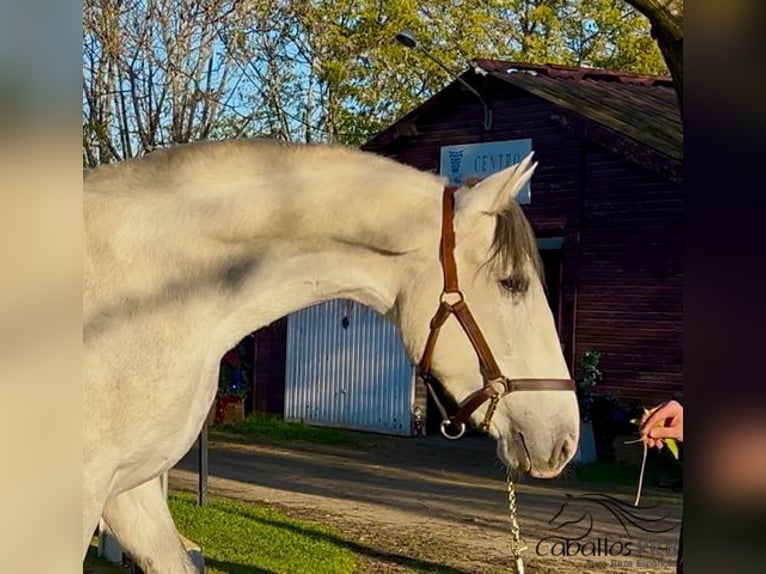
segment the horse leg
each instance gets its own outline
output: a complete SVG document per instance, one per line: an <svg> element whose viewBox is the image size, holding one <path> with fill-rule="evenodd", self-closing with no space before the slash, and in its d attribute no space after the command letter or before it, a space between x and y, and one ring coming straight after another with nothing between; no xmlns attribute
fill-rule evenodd
<svg viewBox="0 0 766 574"><path fill-rule="evenodd" d="M82 538L82 560L84 561L93 536L104 508L107 499L107 495L106 491L108 482L106 479L96 480L89 479L91 475L86 472L83 479Z"/></svg>
<svg viewBox="0 0 766 574"><path fill-rule="evenodd" d="M147 574L198 574L198 570L189 558L176 529L161 487L160 479L158 477L119 495L107 504L104 514L104 519L122 546L130 555L136 564Z"/></svg>
<svg viewBox="0 0 766 574"><path fill-rule="evenodd" d="M82 546L82 552L81 557L84 562L89 548L95 531L98 525L99 519L99 514L91 512L87 510L83 512L83 523Z"/></svg>

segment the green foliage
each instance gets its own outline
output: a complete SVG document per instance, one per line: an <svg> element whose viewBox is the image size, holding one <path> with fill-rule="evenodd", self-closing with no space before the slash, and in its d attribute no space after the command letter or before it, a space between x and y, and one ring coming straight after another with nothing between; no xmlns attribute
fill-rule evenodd
<svg viewBox="0 0 766 574"><path fill-rule="evenodd" d="M651 38L646 20L622 0L554 0L470 1L436 0L426 3L405 0L381 2L377 0L316 0L300 11L298 27L310 38L310 64L316 75L325 106L325 135L328 139L359 144L452 80L436 63L413 50L402 47L394 41L394 35L404 27L412 30L423 48L457 72L464 72L471 57L501 58L532 63L552 63L616 68L627 71L662 73L666 70L662 58Z"/></svg>
<svg viewBox="0 0 766 574"><path fill-rule="evenodd" d="M422 47L457 73L465 72L472 57L499 58L529 63L579 65L652 73L667 72L661 55L650 34L648 21L623 0L385 0L251 0L245 3L232 0L199 1L163 0L157 5L128 0L127 8L86 0L84 10L83 69L83 117L84 165L137 155L158 146L192 139L262 135L294 141L330 141L354 145L363 142L452 81L448 74L423 54L397 44L394 34L405 28L412 30ZM114 93L129 94L128 98L114 97Z"/></svg>
<svg viewBox="0 0 766 574"><path fill-rule="evenodd" d="M599 364L601 355L598 351L589 350L584 352L579 364L576 379L576 383L578 403L581 417L584 422L592 422L592 409L594 400L593 391L596 386L602 381L603 375L599 368Z"/></svg>

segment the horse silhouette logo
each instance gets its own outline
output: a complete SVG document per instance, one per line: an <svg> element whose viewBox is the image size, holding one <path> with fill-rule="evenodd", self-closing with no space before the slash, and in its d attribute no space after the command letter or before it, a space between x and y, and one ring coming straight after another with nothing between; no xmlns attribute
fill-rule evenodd
<svg viewBox="0 0 766 574"><path fill-rule="evenodd" d="M620 526L626 537L630 536L630 527L644 532L657 534L669 532L679 527L679 523L671 518L669 512L658 515L659 505L635 507L630 504L608 495L599 493L590 493L576 496L566 493L566 499L548 522L554 532L559 532L565 529L583 531L585 532L575 538L580 540L592 532L594 524L594 515L605 515L612 516Z"/></svg>

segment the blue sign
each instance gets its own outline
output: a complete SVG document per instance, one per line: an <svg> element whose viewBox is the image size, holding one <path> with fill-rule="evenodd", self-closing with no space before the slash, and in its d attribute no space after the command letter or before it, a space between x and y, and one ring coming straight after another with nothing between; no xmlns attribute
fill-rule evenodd
<svg viewBox="0 0 766 574"><path fill-rule="evenodd" d="M532 151L532 139L527 139L511 140L448 146L441 147L440 170L440 175L447 178L451 185L463 185L468 178L474 178L483 179L490 175L520 162ZM516 197L519 204L528 204L531 200L530 184L528 182Z"/></svg>

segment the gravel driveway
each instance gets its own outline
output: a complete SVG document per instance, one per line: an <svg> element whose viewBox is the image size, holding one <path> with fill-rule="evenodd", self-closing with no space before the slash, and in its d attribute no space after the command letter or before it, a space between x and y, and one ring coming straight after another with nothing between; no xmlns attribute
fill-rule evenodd
<svg viewBox="0 0 766 574"><path fill-rule="evenodd" d="M247 501L265 502L280 507L293 516L333 525L360 558L360 573L427 571L437 565L452 573L510 573L510 535L504 472L496 461L493 443L484 437L469 437L453 442L437 437L405 438L371 435L359 447L343 448L304 443L278 444L247 444L233 441L211 441L209 493ZM527 573L622 572L671 573L674 564L682 497L672 493L646 493L641 506L656 504L655 510L640 510L634 515L620 513L619 501L631 504L634 494L630 488L583 485L565 477L549 481L524 480L518 487L519 521L528 549L524 554ZM197 453L195 447L170 473L170 488L180 490L197 490ZM607 493L619 502L599 504ZM566 502L560 517L550 522ZM630 515L640 528L630 525Z"/></svg>

